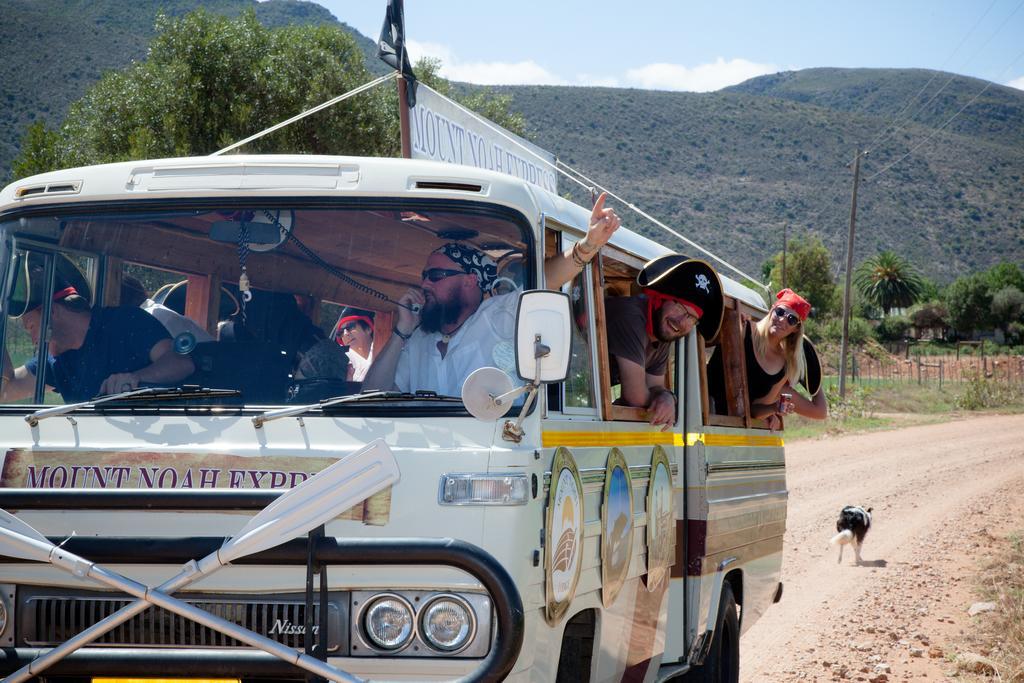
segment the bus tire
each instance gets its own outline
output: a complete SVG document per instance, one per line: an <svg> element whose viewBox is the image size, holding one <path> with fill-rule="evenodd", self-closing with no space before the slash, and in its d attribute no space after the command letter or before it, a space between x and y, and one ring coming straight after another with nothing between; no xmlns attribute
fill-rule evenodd
<svg viewBox="0 0 1024 683"><path fill-rule="evenodd" d="M736 602L730 583L727 581L723 583L716 625L711 646L707 657L703 665L689 671L683 680L687 683L739 683L739 647L740 633Z"/></svg>

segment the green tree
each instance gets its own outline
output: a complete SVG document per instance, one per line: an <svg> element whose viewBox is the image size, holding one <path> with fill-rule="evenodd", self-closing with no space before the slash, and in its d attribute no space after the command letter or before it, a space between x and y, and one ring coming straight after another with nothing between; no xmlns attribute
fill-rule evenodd
<svg viewBox="0 0 1024 683"><path fill-rule="evenodd" d="M918 302L935 301L941 299L941 291L939 285L933 280L925 275L921 275L921 287L918 298Z"/></svg>
<svg viewBox="0 0 1024 683"><path fill-rule="evenodd" d="M58 132L47 128L41 120L35 122L29 126L23 139L21 147L23 151L13 163L11 171L14 178L20 178L60 167L61 151L61 137Z"/></svg>
<svg viewBox="0 0 1024 683"><path fill-rule="evenodd" d="M872 336L872 327L866 320L855 317L851 317L848 329L850 345L861 346L867 342ZM820 335L827 341L834 343L840 343L842 336L842 317L838 316L830 319L821 327Z"/></svg>
<svg viewBox="0 0 1024 683"><path fill-rule="evenodd" d="M1024 314L1024 292L1011 284L995 292L992 297L991 311L994 324L1000 326L1005 333L1009 333L1010 325L1017 322L1021 322L1022 314Z"/></svg>
<svg viewBox="0 0 1024 683"><path fill-rule="evenodd" d="M1024 291L1024 274L1016 263L1002 262L985 271L984 277L990 290L993 294L1007 287L1014 287L1020 291Z"/></svg>
<svg viewBox="0 0 1024 683"><path fill-rule="evenodd" d="M893 308L907 308L917 301L922 291L924 284L919 273L907 260L891 251L883 251L861 263L854 271L853 281L860 295L866 300L880 307L886 317Z"/></svg>
<svg viewBox="0 0 1024 683"><path fill-rule="evenodd" d="M891 315L883 319L875 329L875 334L880 341L899 341L905 339L908 335L912 324L909 317L900 315Z"/></svg>
<svg viewBox="0 0 1024 683"><path fill-rule="evenodd" d="M813 234L793 239L789 243L786 258L786 285L808 300L812 305L816 316L826 316L838 308L838 292L833 278L830 254L820 238ZM782 255L780 250L771 260L770 281L775 288L781 287Z"/></svg>
<svg viewBox="0 0 1024 683"><path fill-rule="evenodd" d="M946 301L950 324L959 333L969 335L975 330L988 327L990 323L992 299L986 279L983 275L978 273L967 276L963 276L951 283L947 290Z"/></svg>
<svg viewBox="0 0 1024 683"><path fill-rule="evenodd" d="M15 167L18 177L62 167L135 159L209 154L372 80L359 47L348 33L333 25L296 25L270 30L259 23L252 9L230 19L201 9L180 17L159 16L147 59L108 73L71 107L60 131L30 130ZM394 156L399 155L398 93L393 83L383 85L332 106L244 146L241 153L292 153ZM465 103L521 135L524 126L521 117L508 111L509 100L480 92L468 96ZM441 92L451 92L451 85L438 75L438 62L420 61L422 80Z"/></svg>

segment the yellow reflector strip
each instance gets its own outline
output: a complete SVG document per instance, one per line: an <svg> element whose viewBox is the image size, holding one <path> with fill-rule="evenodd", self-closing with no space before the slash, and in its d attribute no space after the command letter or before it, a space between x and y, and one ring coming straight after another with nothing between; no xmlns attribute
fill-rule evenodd
<svg viewBox="0 0 1024 683"><path fill-rule="evenodd" d="M542 444L546 447L569 446L585 447L651 445L676 445L676 434L656 432L617 432L595 431L545 431L542 435Z"/></svg>
<svg viewBox="0 0 1024 683"><path fill-rule="evenodd" d="M91 683L240 683L240 679L205 679L201 678L197 679L143 678L101 678L93 677Z"/></svg>
<svg viewBox="0 0 1024 683"><path fill-rule="evenodd" d="M784 445L782 437L765 435L686 433L637 432L578 431L544 431L542 435L542 444L546 449L560 446L571 447L603 447L624 446L669 445L680 447L687 445L691 446L698 442L702 442L707 446L732 447L780 447Z"/></svg>
<svg viewBox="0 0 1024 683"><path fill-rule="evenodd" d="M706 446L735 447L782 447L784 444L782 437L776 436L743 435L729 434L703 434L701 439Z"/></svg>

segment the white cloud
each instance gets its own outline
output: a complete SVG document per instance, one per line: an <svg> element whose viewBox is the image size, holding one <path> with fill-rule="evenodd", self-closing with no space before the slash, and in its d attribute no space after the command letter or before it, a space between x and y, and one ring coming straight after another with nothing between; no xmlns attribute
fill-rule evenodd
<svg viewBox="0 0 1024 683"><path fill-rule="evenodd" d="M440 75L451 80L487 85L570 85L604 87L635 87L647 89L705 92L736 84L751 78L780 71L778 66L771 64L758 64L742 59L726 60L720 57L715 62L691 67L666 63L655 63L627 71L624 76L603 74L578 73L572 79L564 78L533 60L514 62L492 61L464 61L446 44L408 40L407 45L412 62L423 57L437 58L441 63Z"/></svg>
<svg viewBox="0 0 1024 683"><path fill-rule="evenodd" d="M451 80L488 85L566 85L567 81L552 73L532 60L516 62L464 62L447 46L434 43L425 43L409 40L407 44L410 57L413 62L422 57L432 57L441 60L440 74L446 78Z"/></svg>
<svg viewBox="0 0 1024 683"><path fill-rule="evenodd" d="M627 71L626 78L629 85L647 89L704 92L717 90L730 85L734 85L751 78L777 72L781 70L776 64L759 64L742 59L734 59L727 61L720 57L713 62L692 67L666 63L655 63Z"/></svg>
<svg viewBox="0 0 1024 683"><path fill-rule="evenodd" d="M1015 79L1008 82L1006 85L1013 88L1024 90L1024 76Z"/></svg>

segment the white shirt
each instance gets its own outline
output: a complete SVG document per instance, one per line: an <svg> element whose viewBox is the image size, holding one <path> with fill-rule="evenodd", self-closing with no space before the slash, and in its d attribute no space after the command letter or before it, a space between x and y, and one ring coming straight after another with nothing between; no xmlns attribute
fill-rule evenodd
<svg viewBox="0 0 1024 683"><path fill-rule="evenodd" d="M373 361L373 350L372 346L366 359L350 347L347 353L349 363L353 370L352 381L363 381Z"/></svg>
<svg viewBox="0 0 1024 683"><path fill-rule="evenodd" d="M197 343L213 341L213 337L206 330L190 319L163 305L157 303L150 299L146 299L140 307L159 321L165 328L173 339L183 332L189 332L193 334Z"/></svg>
<svg viewBox="0 0 1024 683"><path fill-rule="evenodd" d="M476 369L487 366L497 367L516 379L514 337L518 301L521 289L509 293L491 297L483 301L477 310L466 320L449 341L446 354L443 359L437 345L443 337L440 332L427 333L420 329L415 330L402 349L395 375L395 385L400 391L413 393L418 390L434 391L440 395L459 397L466 378Z"/></svg>

